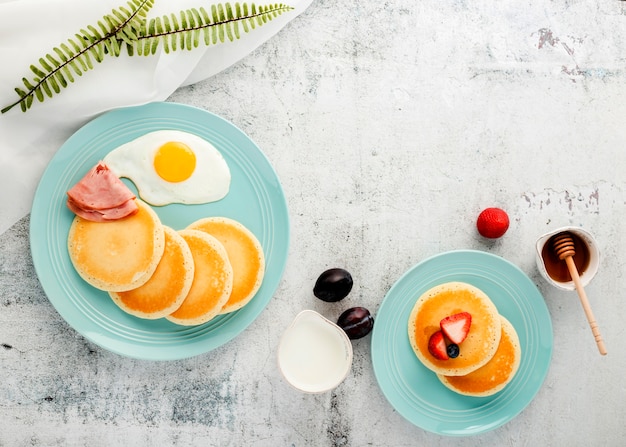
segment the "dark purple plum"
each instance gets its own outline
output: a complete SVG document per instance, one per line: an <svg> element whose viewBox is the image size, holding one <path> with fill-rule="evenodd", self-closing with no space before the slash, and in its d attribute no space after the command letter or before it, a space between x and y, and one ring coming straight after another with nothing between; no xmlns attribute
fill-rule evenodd
<svg viewBox="0 0 626 447"><path fill-rule="evenodd" d="M339 301L347 296L351 290L353 285L353 279L349 272L340 268L333 268L323 272L316 281L313 292L316 297L327 302L334 302Z"/></svg>
<svg viewBox="0 0 626 447"><path fill-rule="evenodd" d="M339 317L336 324L341 327L346 333L350 339L358 339L363 337L370 333L374 324L374 320L367 308L361 307L353 307L343 312Z"/></svg>

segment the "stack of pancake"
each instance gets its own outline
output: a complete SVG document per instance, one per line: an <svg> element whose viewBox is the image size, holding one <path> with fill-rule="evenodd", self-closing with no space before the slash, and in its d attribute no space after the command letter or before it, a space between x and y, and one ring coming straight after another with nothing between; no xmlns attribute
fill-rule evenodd
<svg viewBox="0 0 626 447"><path fill-rule="evenodd" d="M140 210L134 215L110 222L95 222L76 216L70 228L68 239L68 250L71 261L79 275L92 286L108 292L112 299L121 309L140 318L153 319L164 318L181 325L195 325L204 323L218 315L239 309L252 300L261 285L266 267L262 247L254 235L241 223L225 217L203 218L178 231L162 224L158 216L151 207L139 199L135 199Z"/></svg>
<svg viewBox="0 0 626 447"><path fill-rule="evenodd" d="M503 389L513 378L519 367L521 356L521 349L517 332L508 320L499 314L496 307L488 296L481 290L469 284L461 282L449 282L434 287L422 294L415 303L408 322L408 334L411 345L416 355L426 368L432 370L446 387L460 394L471 396L489 396ZM471 316L471 325L467 336L459 345L459 356L443 360L435 357L428 349L430 337L440 329L440 323L442 319L463 312L468 312Z"/></svg>

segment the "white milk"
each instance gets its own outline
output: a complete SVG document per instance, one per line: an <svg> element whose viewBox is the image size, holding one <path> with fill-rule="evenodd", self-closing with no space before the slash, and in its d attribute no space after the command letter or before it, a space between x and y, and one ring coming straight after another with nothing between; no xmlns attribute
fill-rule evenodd
<svg viewBox="0 0 626 447"><path fill-rule="evenodd" d="M342 382L350 370L353 355L351 342L342 329L316 312L308 310L299 313L283 335L278 350L278 360L280 371L288 382L298 390L311 393L319 393L331 390Z"/></svg>

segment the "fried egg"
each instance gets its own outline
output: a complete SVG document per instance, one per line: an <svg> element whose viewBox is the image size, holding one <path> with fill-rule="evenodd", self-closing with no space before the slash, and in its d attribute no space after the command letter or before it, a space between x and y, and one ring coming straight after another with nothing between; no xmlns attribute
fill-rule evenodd
<svg viewBox="0 0 626 447"><path fill-rule="evenodd" d="M119 177L129 178L137 188L139 196L151 205L161 206L173 203L192 204L201 204L219 200L226 196L230 188L231 174L228 165L220 152L210 143L197 135L177 130L160 130L145 134L112 150L103 160L110 170Z"/></svg>

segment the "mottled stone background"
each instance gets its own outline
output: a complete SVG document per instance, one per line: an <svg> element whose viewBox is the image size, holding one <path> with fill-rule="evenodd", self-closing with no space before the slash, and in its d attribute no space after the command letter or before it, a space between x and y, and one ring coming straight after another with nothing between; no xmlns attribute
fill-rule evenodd
<svg viewBox="0 0 626 447"><path fill-rule="evenodd" d="M161 363L126 359L86 341L62 320L42 292L30 259L27 216L0 237L0 446L146 445L287 446L621 446L626 445L626 357L624 353L626 170L626 2L615 0L511 1L316 1L277 36L239 63L211 79L177 91L170 100L199 106L234 122L261 147L278 172L288 200L292 232L288 264L282 282L268 307L243 334L217 350L188 360ZM375 315L388 289L409 267L433 254L464 247L501 255L524 269L545 296L554 326L554 353L547 379L534 400L518 417L490 433L456 440L428 433L404 420L383 397L372 371L369 337L354 342L355 355L352 373L334 393L301 396L284 384L274 360L280 334L298 311L310 307L334 320L347 306L364 305ZM596 234L602 251L601 271L587 290L610 354L600 357L575 294L551 289L534 267L534 241L541 233L565 224L581 225ZM339 266L349 269L356 281L352 294L339 304L323 303L312 296L313 282L324 269ZM473 224L480 209L496 205L508 210L512 225L504 238L490 243L477 235Z"/></svg>

